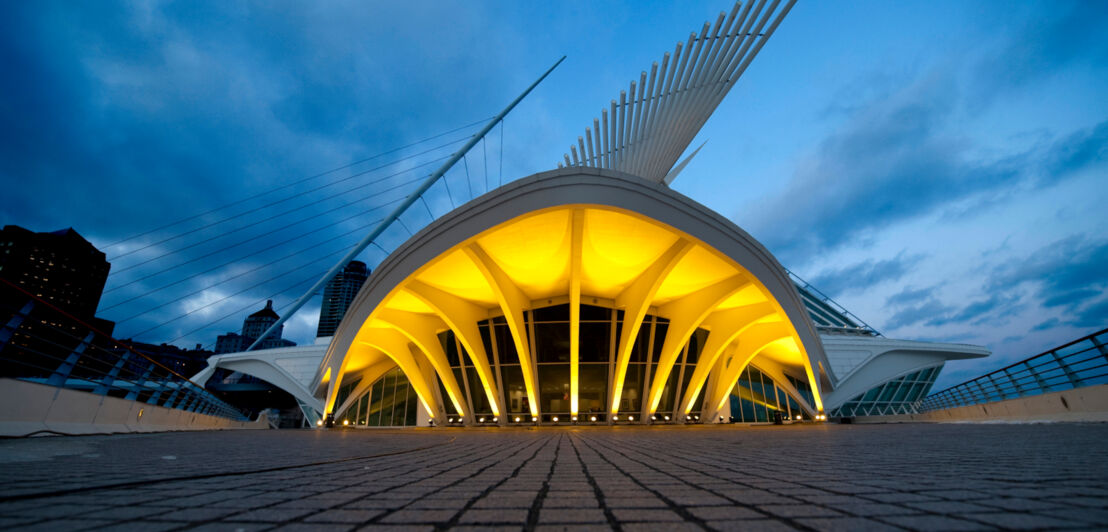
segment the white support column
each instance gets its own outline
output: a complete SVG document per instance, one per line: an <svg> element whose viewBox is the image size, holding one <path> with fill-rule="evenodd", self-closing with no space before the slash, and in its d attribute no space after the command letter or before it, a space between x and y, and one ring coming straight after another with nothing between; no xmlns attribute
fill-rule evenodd
<svg viewBox="0 0 1108 532"><path fill-rule="evenodd" d="M777 385L785 390L786 393L796 400L799 406L810 416L814 418L816 414L820 413L819 410L809 403L789 381L785 376L784 369L780 364L766 357L755 357L758 362L757 367L767 376L774 380Z"/></svg>
<svg viewBox="0 0 1108 532"><path fill-rule="evenodd" d="M362 395L383 375L391 369L398 365L391 359L385 359L381 361L371 365L359 373L360 380L358 384L341 405L338 405L333 411L336 417L340 416L356 402L358 398Z"/></svg>
<svg viewBox="0 0 1108 532"><path fill-rule="evenodd" d="M580 309L583 231L584 221L584 209L574 209L571 213L571 234L569 283L570 337L570 394L571 416L577 417L579 409L579 362L580 350L579 346L580 330Z"/></svg>
<svg viewBox="0 0 1108 532"><path fill-rule="evenodd" d="M467 409L462 407L462 394L437 335L438 331L448 328L445 322L436 317L391 309L382 309L374 316L379 320L393 326L410 340L422 353L434 369L447 392L448 398L459 414L465 416Z"/></svg>
<svg viewBox="0 0 1108 532"><path fill-rule="evenodd" d="M693 402L703 386L709 372L725 348L732 343L739 334L758 320L774 314L775 310L771 303L767 302L714 312L705 319L701 326L710 331L707 340L701 349L696 367L684 393L681 404L681 414L688 415L693 407Z"/></svg>
<svg viewBox="0 0 1108 532"><path fill-rule="evenodd" d="M611 398L610 413L617 414L620 402L631 352L645 316L661 284L676 265L694 246L694 242L680 238L632 283L616 297L615 307L624 309L624 320L621 326Z"/></svg>
<svg viewBox="0 0 1108 532"><path fill-rule="evenodd" d="M709 402L705 410L718 411L737 381L742 371L756 355L773 342L790 337L786 324L780 323L756 324L749 328L740 335L737 341L737 348L729 363L725 365L723 372L714 391L708 398Z"/></svg>
<svg viewBox="0 0 1108 532"><path fill-rule="evenodd" d="M530 300L484 250L476 243L465 248L465 252L489 284L497 299L509 327L520 363L531 416L538 416L538 402L534 366L523 312L530 307Z"/></svg>
<svg viewBox="0 0 1108 532"><path fill-rule="evenodd" d="M409 350L407 337L394 329L388 328L372 328L367 331L366 344L383 352L396 363L405 374L421 400L426 411L433 416L438 410L430 386L425 380L422 372L417 362Z"/></svg>
<svg viewBox="0 0 1108 532"><path fill-rule="evenodd" d="M669 303L659 309L659 315L670 319L669 325L660 355L656 373L652 378L650 389L648 414L654 414L660 402L666 381L682 349L690 336L700 324L718 305L750 283L744 275L738 274Z"/></svg>
<svg viewBox="0 0 1108 532"><path fill-rule="evenodd" d="M469 355L481 380L494 416L502 416L496 383L480 335L477 322L487 317L487 310L460 298L419 281L412 281L405 288L410 293L432 308L451 328Z"/></svg>

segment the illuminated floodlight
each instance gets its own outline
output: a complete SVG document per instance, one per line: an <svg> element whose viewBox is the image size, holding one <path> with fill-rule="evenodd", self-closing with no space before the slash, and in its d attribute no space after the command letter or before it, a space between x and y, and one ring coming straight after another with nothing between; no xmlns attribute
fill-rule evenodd
<svg viewBox="0 0 1108 532"><path fill-rule="evenodd" d="M617 416L613 416L613 421L619 421L619 417Z"/></svg>
<svg viewBox="0 0 1108 532"><path fill-rule="evenodd" d="M317 420L316 423L317 426L321 426L323 425L323 421L321 420Z"/></svg>
<svg viewBox="0 0 1108 532"><path fill-rule="evenodd" d="M497 423L498 421L498 417L493 417L492 420L492 422Z"/></svg>
<svg viewBox="0 0 1108 532"><path fill-rule="evenodd" d="M343 425L346 426L350 425L349 424L349 420L344 419L343 421Z"/></svg>
<svg viewBox="0 0 1108 532"><path fill-rule="evenodd" d="M590 420L591 422L595 422L597 421L597 417L594 415L595 416L590 416Z"/></svg>
<svg viewBox="0 0 1108 532"><path fill-rule="evenodd" d="M518 416L517 415L514 419L514 422L519 423L521 420L522 419Z"/></svg>
<svg viewBox="0 0 1108 532"><path fill-rule="evenodd" d="M628 421L634 421L634 416L628 416Z"/></svg>
<svg viewBox="0 0 1108 532"><path fill-rule="evenodd" d="M531 418L532 422L538 422L538 417L536 416L534 416Z"/></svg>
<svg viewBox="0 0 1108 532"><path fill-rule="evenodd" d="M559 420L560 419L556 416L555 416L552 418L553 422L557 423Z"/></svg>
<svg viewBox="0 0 1108 532"><path fill-rule="evenodd" d="M484 417L480 417L478 421L480 422L478 423L483 423L485 422L485 418Z"/></svg>
<svg viewBox="0 0 1108 532"><path fill-rule="evenodd" d="M670 421L670 417L669 415L665 415L664 418L665 421Z"/></svg>

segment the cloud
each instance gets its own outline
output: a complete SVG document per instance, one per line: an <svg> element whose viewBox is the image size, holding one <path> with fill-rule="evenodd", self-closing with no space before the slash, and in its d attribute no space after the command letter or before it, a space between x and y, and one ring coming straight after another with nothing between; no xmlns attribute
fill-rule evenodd
<svg viewBox="0 0 1108 532"><path fill-rule="evenodd" d="M971 323L976 326L1010 316L1018 312L1020 308L1017 304L1021 297L1017 294L995 294L987 298L971 302L956 312L942 314L925 321L928 326L940 326L953 323Z"/></svg>
<svg viewBox="0 0 1108 532"><path fill-rule="evenodd" d="M1003 93L1014 91L1032 83L1038 83L1077 63L1098 65L1108 61L1108 42L1103 37L1108 31L1108 7L1102 2L1049 2L1050 11L1043 16L1037 16L1008 32L1008 36L997 49L974 61L972 83L975 92L967 102L973 106L983 106L995 101Z"/></svg>
<svg viewBox="0 0 1108 532"><path fill-rule="evenodd" d="M861 292L882 282L899 280L915 266L925 256L920 254L908 255L903 251L893 258L879 261L867 260L839 269L822 273L813 279L812 284L824 293L833 297L849 292Z"/></svg>
<svg viewBox="0 0 1108 532"><path fill-rule="evenodd" d="M1044 307L1061 310L1063 316L1060 321L1065 324L1085 327L1102 325L1108 323L1108 300L1104 296L1108 288L1108 240L1090 240L1081 234L1056 241L1033 251L1023 258L1000 265L994 269L987 290L993 293L1009 292L1024 284L1034 287Z"/></svg>
<svg viewBox="0 0 1108 532"><path fill-rule="evenodd" d="M1056 327L1060 324L1060 320L1057 318L1050 318L1032 327L1031 331L1041 331L1048 330L1052 329Z"/></svg>
<svg viewBox="0 0 1108 532"><path fill-rule="evenodd" d="M915 289L909 285L896 294L889 296L886 300L886 305L891 307L896 306L915 304L931 298L935 295L936 287Z"/></svg>
<svg viewBox="0 0 1108 532"><path fill-rule="evenodd" d="M787 264L800 265L842 246L865 244L874 234L896 224L945 209L947 218L969 217L1002 202L1016 189L1049 186L1108 161L1108 121L1103 120L1093 127L1053 133L1036 131L1041 140L1024 147L998 151L962 134L969 119L982 116L990 102L1029 83L1050 79L1071 65L1084 64L1094 68L1108 60L1108 18L1105 5L1093 1L1061 5L1017 28L1011 28L998 45L951 55L918 72L906 75L872 71L842 83L851 93L849 106L835 108L832 114L845 116L843 124L824 137L796 166L782 191L743 209L740 222Z"/></svg>
<svg viewBox="0 0 1108 532"><path fill-rule="evenodd" d="M954 308L939 301L938 299L932 297L921 303L913 305L906 306L895 313L885 321L884 329L892 330L907 326L918 324L939 315L944 315L954 310Z"/></svg>

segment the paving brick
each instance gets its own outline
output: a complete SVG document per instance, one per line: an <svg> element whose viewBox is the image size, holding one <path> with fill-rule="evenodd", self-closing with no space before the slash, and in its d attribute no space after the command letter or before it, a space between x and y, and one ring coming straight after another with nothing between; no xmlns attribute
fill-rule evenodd
<svg viewBox="0 0 1108 532"><path fill-rule="evenodd" d="M656 523L682 521L685 521L680 515L671 510L665 509L633 509L623 508L621 509L613 509L612 513L617 520L621 522L652 522Z"/></svg>
<svg viewBox="0 0 1108 532"><path fill-rule="evenodd" d="M461 515L458 523L467 524L495 524L504 523L508 524L517 523L515 524L527 522L528 514L528 509L470 509Z"/></svg>
<svg viewBox="0 0 1108 532"><path fill-rule="evenodd" d="M1069 528L1082 525L1082 523L1044 515L1036 515L1016 513L978 513L961 515L965 519L972 520L1002 528L1018 530L1054 528Z"/></svg>
<svg viewBox="0 0 1108 532"><path fill-rule="evenodd" d="M539 524L552 524L607 523L607 519L602 511L598 509L551 509L543 508L539 514Z"/></svg>
<svg viewBox="0 0 1108 532"><path fill-rule="evenodd" d="M747 508L735 506L711 506L707 507L692 507L687 509L691 514L700 519L707 521L714 521L740 519L746 519L765 518L765 515L754 510Z"/></svg>
<svg viewBox="0 0 1108 532"><path fill-rule="evenodd" d="M839 518L805 518L797 519L796 522L815 530L823 532L852 532L864 530L868 532L879 532L901 530L901 528L878 522L873 520L857 517L841 517Z"/></svg>
<svg viewBox="0 0 1108 532"><path fill-rule="evenodd" d="M939 530L956 531L979 530L990 530L994 528L977 522L937 515L912 515L910 516L884 516L877 519L886 523L913 529L924 530Z"/></svg>
<svg viewBox="0 0 1108 532"><path fill-rule="evenodd" d="M457 512L454 510L424 510L407 509L397 511L384 517L381 521L385 523L402 524L445 523L452 519Z"/></svg>
<svg viewBox="0 0 1108 532"><path fill-rule="evenodd" d="M49 447L35 440L0 441L0 497L31 494L31 499L0 502L0 527L73 530L97 526L128 530L200 526L216 530L294 528L430 529L448 524L519 528L536 518L539 529L610 529L609 516L626 529L707 525L718 529L771 530L795 526L819 530L895 527L918 529L1095 528L1108 521L1108 448L1108 425L1055 424L1030 426L914 425L800 426L762 430L739 427L637 427L478 431L286 431L153 434L52 439ZM253 473L257 448L267 448L265 468L343 459L339 462ZM58 449L73 445L104 457L93 461ZM42 455L32 463L6 463L1 457ZM127 488L111 487L107 484L142 480L142 485ZM50 490L85 488L82 492L59 496ZM176 480L172 478L219 473L219 477ZM437 442L439 447L398 454ZM167 462L158 457L171 454L179 459ZM128 463L126 473L111 465Z"/></svg>

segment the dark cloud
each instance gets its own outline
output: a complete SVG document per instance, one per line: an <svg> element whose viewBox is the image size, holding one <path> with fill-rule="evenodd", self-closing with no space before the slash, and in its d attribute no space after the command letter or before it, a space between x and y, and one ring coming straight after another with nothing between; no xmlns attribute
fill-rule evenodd
<svg viewBox="0 0 1108 532"><path fill-rule="evenodd" d="M1091 240L1079 235L1057 241L1036 250L1020 260L1014 260L998 266L993 272L986 290L998 294L1012 291L1025 284L1035 287L1044 307L1059 309L1063 314L1061 321L1065 324L1085 327L1102 325L1108 323L1108 299L1103 298L1108 288L1108 240Z"/></svg>
<svg viewBox="0 0 1108 532"><path fill-rule="evenodd" d="M1031 331L1039 331L1050 330L1056 327L1060 324L1060 320L1057 318L1051 318L1032 327Z"/></svg>
<svg viewBox="0 0 1108 532"><path fill-rule="evenodd" d="M187 335L191 342L211 343L217 334L238 328L243 317L272 297L280 309L302 293L410 189L398 186L426 175L459 144L372 172L375 167L434 145L423 145L308 181L297 180L489 115L518 90L489 82L475 86L426 82L429 71L439 80L467 75L487 78L499 68L503 47L490 47L479 57L468 50L511 37L511 29L489 39L474 22L486 14L483 6L449 9L383 4L348 10L323 9L311 4L289 4L273 10L218 2L57 4L5 2L0 8L0 60L6 67L0 83L0 120L5 126L0 149L0 177L6 185L0 199L0 225L14 223L41 232L71 225L106 252L113 266L101 307L103 317L119 321L118 334L156 343ZM429 220L421 205L378 240L389 251ZM410 29L380 19L419 20L424 32L448 23L459 27L430 41L410 38ZM257 194L264 195L115 246L111 242ZM449 203L441 185L433 189L426 206L441 214ZM468 198L462 169L450 173L456 199ZM464 99L465 103L447 108L425 103ZM437 140L441 143L473 134L470 129ZM364 254L378 260L386 252L373 248ZM382 41L398 44L386 53L379 48ZM489 160L500 152L490 145Z"/></svg>
<svg viewBox="0 0 1108 532"><path fill-rule="evenodd" d="M1045 182L1052 182L1088 167L1105 163L1108 159L1108 121L1104 121L1092 128L1074 132L1066 137L1055 142L1053 147L1049 150L1042 166L1041 180Z"/></svg>
<svg viewBox="0 0 1108 532"><path fill-rule="evenodd" d="M947 305L934 298L930 298L925 301L918 304L906 306L895 313L886 320L883 327L884 329L893 330L903 327L917 324L933 318L940 315L945 315L954 310L953 307Z"/></svg>
<svg viewBox="0 0 1108 532"><path fill-rule="evenodd" d="M903 251L893 258L879 261L868 260L839 269L824 272L813 279L812 284L819 287L820 291L833 297L852 292L860 292L880 283L890 281L897 281L914 268L914 265L924 257L923 255L908 255Z"/></svg>
<svg viewBox="0 0 1108 532"><path fill-rule="evenodd" d="M1016 294L995 294L985 299L974 301L969 303L956 312L942 314L925 321L928 326L940 326L952 323L971 323L975 325L980 325L990 321L997 320L1010 316L1017 312L1020 308L1017 304L1021 298Z"/></svg>
<svg viewBox="0 0 1108 532"><path fill-rule="evenodd" d="M743 224L787 264L803 264L839 246L864 243L876 232L897 223L946 209L948 217L967 217L1005 200L1005 193L1022 186L1048 186L1108 160L1108 120L1088 129L1052 135L1024 150L997 154L965 138L960 131L964 115L981 115L989 102L1032 81L1049 79L1070 64L1100 65L1108 58L1108 17L1103 2L1064 3L1023 27L1010 28L1000 45L946 58L945 62L913 76L870 73L843 84L852 94L849 105L833 111L848 116L844 126L828 135L807 158L799 163L786 188L778 196L762 200L743 215ZM855 90L854 86L869 86L871 90Z"/></svg>
<svg viewBox="0 0 1108 532"><path fill-rule="evenodd" d="M934 296L936 287L916 289L910 286L908 286L896 294L888 297L886 301L886 306L896 306L916 304L928 299Z"/></svg>
<svg viewBox="0 0 1108 532"><path fill-rule="evenodd" d="M1021 22L1018 27L1012 28L997 50L979 59L973 66L972 86L975 90L967 104L979 107L987 105L1003 94L1032 83L1037 83L1076 63L1098 65L1108 61L1108 40L1103 39L1108 32L1108 4L1101 2L1061 1L1049 3L1050 12L1045 15Z"/></svg>

